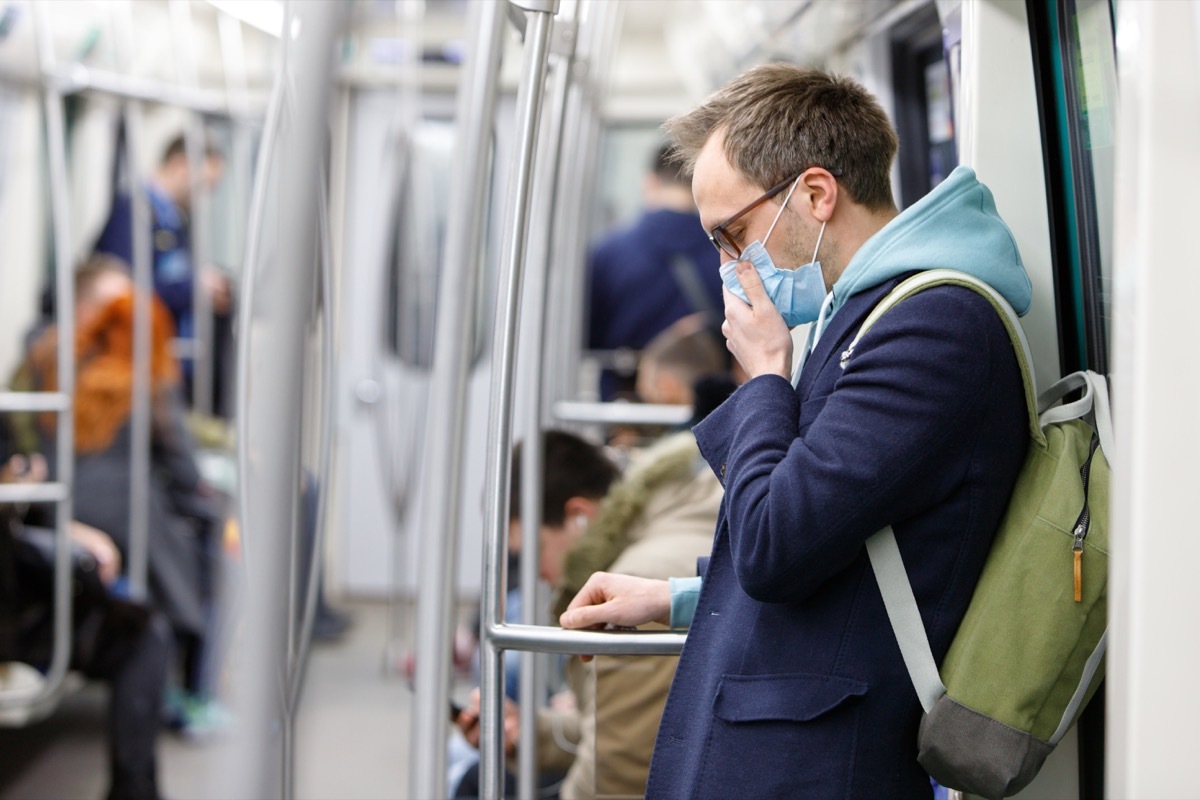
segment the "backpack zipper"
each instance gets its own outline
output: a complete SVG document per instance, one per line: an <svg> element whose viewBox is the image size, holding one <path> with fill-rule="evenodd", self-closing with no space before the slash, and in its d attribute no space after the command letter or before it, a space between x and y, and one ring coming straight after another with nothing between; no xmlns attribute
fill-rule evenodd
<svg viewBox="0 0 1200 800"><path fill-rule="evenodd" d="M1094 432L1091 439L1088 457L1080 468L1080 472L1084 493L1084 504L1073 529L1073 564L1074 602L1082 602L1082 557L1084 542L1090 527L1090 511L1088 503L1088 494L1091 465L1098 445L1098 437Z"/></svg>

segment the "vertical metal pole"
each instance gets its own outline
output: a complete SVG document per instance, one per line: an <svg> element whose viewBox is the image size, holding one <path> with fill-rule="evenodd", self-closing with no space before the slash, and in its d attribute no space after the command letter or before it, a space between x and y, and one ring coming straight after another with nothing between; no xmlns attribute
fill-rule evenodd
<svg viewBox="0 0 1200 800"><path fill-rule="evenodd" d="M192 270L192 308L193 328L191 341L192 395L190 402L197 411L207 415L212 411L214 322L211 298L205 288L203 272L211 263L207 235L209 231L209 188L205 182L207 151L203 120L197 112L190 112L184 134L190 182L189 233ZM195 49L195 32L190 7L191 0L170 0L170 11L177 58L178 84L185 90L200 90Z"/></svg>
<svg viewBox="0 0 1200 800"><path fill-rule="evenodd" d="M287 674L287 692L284 709L287 737L284 750L284 799L289 800L294 796L295 768L294 755L297 714L303 689L317 603L321 561L327 531L326 510L330 489L333 436L332 388L335 384L333 352L333 290L332 259L327 198L324 189L318 194L318 234L320 238L320 261L319 268L322 339L319 452L316 484L315 529L307 573L304 577L303 602L297 639L288 654ZM289 608L289 623L295 616L295 608Z"/></svg>
<svg viewBox="0 0 1200 800"><path fill-rule="evenodd" d="M256 183L273 178L274 226L279 235L271 262L258 262L256 252L247 258L247 281L269 280L272 290L257 297L250 318L254 335L238 349L254 382L240 395L248 404L238 411L249 441L241 468L256 498L244 520L244 538L255 542L259 557L248 563L244 662L234 694L240 718L232 770L227 771L233 793L258 797L279 796L280 763L273 764L271 740L284 701L284 631L291 627L280 589L287 578L284 567L294 530L293 518L298 488L301 411L298 401L303 373L305 320L312 306L315 261L310 240L294 232L315 230L319 184L314 180L313 165L323 162L334 51L351 6L338 0L288 4L283 35L293 38L295 83L306 91L291 94L290 121L278 152L275 171L260 165ZM281 72L281 84L292 77Z"/></svg>
<svg viewBox="0 0 1200 800"><path fill-rule="evenodd" d="M457 565L461 469L467 385L475 309L482 268L481 251L487 197L488 173L504 27L503 2L476 0L470 12L476 42L468 52L457 108L456 151L463 155L452 180L442 279L447 287L459 287L458 291L439 292L433 370L430 392L431 415L423 460L428 489L417 530L422 532L416 639L422 645L417 651L409 796L415 799L446 797L445 779L446 703L450 691L446 663L451 642L454 600L453 573Z"/></svg>
<svg viewBox="0 0 1200 800"><path fill-rule="evenodd" d="M550 329L556 331L561 346L550 361L547 385L547 408L553 401L577 397L579 389L575 382L579 373L578 362L583 339L583 316L586 298L587 272L587 243L601 132L600 108L605 92L606 72L624 9L622 0L603 0L585 4L581 9L580 39L576 56L576 76L571 88L564 132L565 162L575 168L575 173L562 175L561 181L571 189L562 193L560 223L557 227L553 261L563 268L552 273L552 300L547 304L551 314Z"/></svg>
<svg viewBox="0 0 1200 800"><path fill-rule="evenodd" d="M246 465L249 461L249 426L247 415L249 404L250 365L249 350L254 316L256 277L255 271L265 218L269 181L279 134L286 83L289 72L290 36L283 36L280 45L280 63L266 115L254 173L247 227L241 281L239 313L237 327L236 411L235 415L238 487L237 492L238 516L243 528L250 516L249 483ZM252 558L251 543L244 534L241 538L243 568L249 570Z"/></svg>
<svg viewBox="0 0 1200 800"><path fill-rule="evenodd" d="M131 418L131 461L128 572L131 595L136 599L146 599L148 571L150 463L152 408L150 368L153 284L152 216L140 167L145 152L141 136L143 128L141 101L132 99L124 102L126 146L126 164L129 171L132 226L133 272L135 287L133 358L134 376ZM114 22L119 51L126 53L125 68L132 70L135 44L132 0L126 0Z"/></svg>
<svg viewBox="0 0 1200 800"><path fill-rule="evenodd" d="M521 515L523 534L521 556L522 623L530 625L540 624L545 614L539 595L540 536L545 465L543 456L544 376L547 351L555 347L560 337L547 336L552 234L557 216L557 192L567 94L572 80L572 49L568 47L559 56L552 71L550 106L543 135L551 150L550 156L539 163L538 197L535 228L542 236L529 251L525 264L531 266L528 293L531 301L522 320L534 334L521 348L529 393L525 410L526 445L523 449ZM527 650L521 653L520 694L520 730L530 732L518 752L518 795L521 800L534 800L537 793L537 752L531 733L536 730L536 715L545 695L546 677L546 656ZM570 2L556 21L555 38L568 45L565 37L574 37L575 29L569 24L576 16L577 2ZM557 26L558 22L568 23L561 31Z"/></svg>
<svg viewBox="0 0 1200 800"><path fill-rule="evenodd" d="M487 510L485 521L484 575L480 741L480 785L482 798L497 800L503 796L503 653L490 636L491 627L501 624L504 591L503 572L507 547L509 463L512 441L514 367L517 341L517 319L520 301L535 150L550 41L550 30L557 3L552 4L544 11L530 11L517 107L518 148L509 209L510 219L498 293L493 355L487 455Z"/></svg>
<svg viewBox="0 0 1200 800"><path fill-rule="evenodd" d="M34 8L40 76L44 105L47 157L50 181L50 196L54 243L57 343L57 391L68 397L67 406L58 412L56 436L57 481L67 488L66 497L58 502L56 510L53 652L42 697L47 697L58 690L66 674L71 652L72 609L71 596L71 549L68 527L73 516L75 354L74 282L66 159L66 143L62 97L50 75L55 65L52 33L44 4L35 4Z"/></svg>

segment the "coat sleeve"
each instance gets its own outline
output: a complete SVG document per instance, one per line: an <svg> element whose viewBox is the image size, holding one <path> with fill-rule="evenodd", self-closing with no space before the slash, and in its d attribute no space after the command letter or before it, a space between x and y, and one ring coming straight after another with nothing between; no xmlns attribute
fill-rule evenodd
<svg viewBox="0 0 1200 800"><path fill-rule="evenodd" d="M858 344L843 372L836 352L824 368L841 372L830 393L801 402L789 382L779 376L761 376L748 382L695 430L701 450L716 473L725 475L729 547L739 585L754 599L768 603L804 599L858 557L866 539L885 525L908 518L938 503L925 476L968 463L961 455L986 423L987 395L1000 360L1016 358L1003 325L987 301L967 289L939 286L908 299L885 315Z"/></svg>

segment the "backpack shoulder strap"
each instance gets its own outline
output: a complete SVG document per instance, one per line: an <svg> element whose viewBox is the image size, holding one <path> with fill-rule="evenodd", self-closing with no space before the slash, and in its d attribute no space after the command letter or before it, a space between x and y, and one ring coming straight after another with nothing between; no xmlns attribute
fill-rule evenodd
<svg viewBox="0 0 1200 800"><path fill-rule="evenodd" d="M905 664L923 709L928 714L939 697L947 693L937 668L909 579L903 563L892 527L888 525L869 538L866 543L867 552L878 583L888 617L891 624Z"/></svg>
<svg viewBox="0 0 1200 800"><path fill-rule="evenodd" d="M842 358L844 364L852 354L859 341L886 312L903 300L925 289L941 285L957 285L972 289L987 299L995 309L1009 334L1022 375L1029 419L1030 435L1035 442L1044 443L1044 435L1038 421L1038 398L1035 379L1032 370L1033 361L1029 346L1017 314L1007 302L995 289L976 277L956 270L936 269L921 272L907 279L898 285L875 306L862 324Z"/></svg>
<svg viewBox="0 0 1200 800"><path fill-rule="evenodd" d="M946 691L938 670L892 527L888 525L866 540L866 549L880 589L881 595L903 659L923 709L928 714L935 703ZM843 363L848 360L858 342L885 313L899 302L925 289L940 285L957 285L972 289L989 300L1009 333L1022 375L1031 436L1035 442L1045 443L1038 416L1038 399L1033 375L1030 349L1017 315L999 293L982 281L968 274L952 270L928 270L903 281L877 304L864 321L843 357Z"/></svg>

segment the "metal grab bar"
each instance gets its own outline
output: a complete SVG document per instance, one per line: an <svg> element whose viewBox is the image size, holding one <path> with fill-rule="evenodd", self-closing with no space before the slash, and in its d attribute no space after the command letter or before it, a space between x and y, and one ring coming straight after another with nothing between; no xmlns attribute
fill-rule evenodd
<svg viewBox="0 0 1200 800"><path fill-rule="evenodd" d="M467 78L457 100L456 151L463 155L450 187L449 208L455 210L448 218L441 280L461 290L439 292L429 407L437 412L430 417L423 458L429 488L417 529L426 532L419 551L422 580L419 585L415 641L422 643L416 654L416 664L409 796L415 799L445 797L446 699L449 693L449 677L445 668L453 622L453 571L456 567L459 530L459 499L468 374L477 296L480 290L481 248L487 202L488 168L504 29L501 2L477 0L470 8L475 38L463 70Z"/></svg>
<svg viewBox="0 0 1200 800"><path fill-rule="evenodd" d="M676 425L686 423L692 416L691 406L612 402L560 401L553 405L555 419L566 422L642 425Z"/></svg>
<svg viewBox="0 0 1200 800"><path fill-rule="evenodd" d="M62 392L0 392L0 412L49 412L68 411L71 406L71 398L69 394Z"/></svg>
<svg viewBox="0 0 1200 800"><path fill-rule="evenodd" d="M303 689L317 603L321 561L327 531L326 508L330 491L331 461L333 442L332 388L335 384L333 360L333 310L332 279L333 265L329 231L328 206L323 179L326 172L322 169L322 189L318 194L318 232L320 239L320 272L323 319L322 325L321 416L318 473L316 483L317 501L314 507L315 532L311 543L293 542L293 552L299 547L307 546L311 548L304 590L302 612L297 641L289 642L285 675L287 687L284 703L284 776L283 797L289 800L294 796L295 770L294 763L296 713ZM289 626L294 618L296 609L293 605L288 610ZM292 569L288 579L295 582L299 577ZM295 598L295 591L290 591L288 596Z"/></svg>
<svg viewBox="0 0 1200 800"><path fill-rule="evenodd" d="M258 254L267 198L267 186L282 114L291 37L283 36L280 42L280 64L268 107L256 161L249 210L241 278L239 311L235 335L237 345L235 373L235 442L237 469L237 513L243 527L250 513L248 476L245 468L249 460L247 410L249 406L250 364L249 351L253 318ZM241 555L244 566L249 567L250 542L241 536Z"/></svg>
<svg viewBox="0 0 1200 800"><path fill-rule="evenodd" d="M151 388L150 364L152 343L153 253L153 223L149 201L139 169L144 151L141 140L143 126L141 101L130 99L124 103L126 163L130 181L132 263L135 288L133 346L133 391L131 415L131 459L129 507L129 540L126 572L129 579L130 595L137 600L146 600L148 583L149 507L151 472L150 458L152 437ZM132 67L132 57L135 47L132 0L125 0L114 24L118 52L126 54L127 66Z"/></svg>
<svg viewBox="0 0 1200 800"><path fill-rule="evenodd" d="M542 438L545 403L544 378L547 353L556 338L547 335L549 311L549 256L558 206L559 173L563 151L562 137L568 92L572 78L578 0L569 0L553 25L552 54L559 56L552 65L549 111L542 134L553 148L548 157L539 161L534 189L538 197L535 230L540 228L543 235L531 243L526 255L526 263L532 265L525 306L533 322L525 330L533 330L534 336L522 341L520 357L527 371L522 384L529 387L524 408L527 447L523 449L521 513L522 530L536 532L541 530L544 465ZM523 540L520 559L522 623L535 626L544 613L540 601L540 537L534 533ZM519 707L521 730L536 730L536 717L541 698L546 696L545 660L532 651L521 652L520 697L529 699ZM518 797L522 800L535 800L537 793L537 748L524 746L518 750Z"/></svg>
<svg viewBox="0 0 1200 800"><path fill-rule="evenodd" d="M61 482L26 484L6 484L0 485L0 503L36 503L47 502L60 503L70 498L71 494L68 483Z"/></svg>
<svg viewBox="0 0 1200 800"><path fill-rule="evenodd" d="M619 632L568 630L556 627L507 624L490 626L485 633L499 648L547 653L559 653L577 655L678 655L687 639L684 633L650 631L640 632Z"/></svg>
<svg viewBox="0 0 1200 800"><path fill-rule="evenodd" d="M249 105L239 107L218 90L183 90L159 80L125 74L74 63L69 69L56 70L52 68L43 72L44 80L52 84L60 96L92 91L116 97L187 109L198 113L250 120L260 119L261 115L251 110ZM22 82L19 76L0 70L0 76L7 82Z"/></svg>
<svg viewBox="0 0 1200 800"><path fill-rule="evenodd" d="M539 10L530 11L516 113L520 136L509 204L510 219L498 293L492 365L487 462L485 533L483 614L484 634L481 649L480 796L496 800L503 797L502 727L503 713L503 673L502 651L488 634L501 623L504 585L503 572L507 547L509 463L512 441L513 402L517 335L517 315L520 302L533 171L550 42L550 33L557 2L539 3Z"/></svg>
<svg viewBox="0 0 1200 800"><path fill-rule="evenodd" d="M184 128L185 157L189 168L189 238L192 273L192 395L189 399L195 411L206 415L212 412L214 348L214 330L212 301L208 294L203 274L211 262L208 250L207 235L209 216L208 191L204 184L207 149L203 122L197 113L191 113ZM195 34L189 0L169 0L172 32L175 39L178 85L181 90L198 88L197 61L194 48Z"/></svg>
<svg viewBox="0 0 1200 800"><path fill-rule="evenodd" d="M306 90L289 94L292 121L277 160L276 222L280 233L267 273L273 287L254 303L239 351L243 375L255 374L254 387L241 387L240 432L252 437L250 442L239 442L239 469L244 473L243 488L253 484L256 499L243 520L243 540L254 540L256 557L246 563L248 593L244 629L245 660L234 692L240 720L230 752L235 762L220 776L229 783L222 794L258 797L280 796L280 785L291 786L281 760L275 757L274 735L287 688L284 684L285 631L293 625L282 596L289 546L294 536L294 518L300 465L297 435L301 421L297 394L302 382L304 354L303 329L312 304L315 271L310 239L290 233L313 230L318 214L317 183L312 179L313 165L323 161L334 45L341 35L352 6L339 0L287 4L283 37L293 39L295 82ZM265 182L273 176L268 162L260 162L255 188L261 203ZM255 258L248 259L246 282L255 283L260 266ZM277 87L284 87L293 76L281 68ZM248 328L258 322L252 338Z"/></svg>
<svg viewBox="0 0 1200 800"><path fill-rule="evenodd" d="M581 265L586 263L588 230L585 221L592 218L591 207L597 196L595 186L599 160L601 127L599 106L605 93L609 72L605 67L612 63L611 56L625 8L624 2L602 0L585 4L581 11L577 46L575 75L568 100L566 143L572 148L566 162L582 166L559 204L561 228L558 232L554 261L561 265ZM551 399L577 397L581 355L578 343L584 341L584 318L587 271L578 268L557 270L552 277L557 284L550 307L553 318L551 329L557 331L563 346L550 367L547 390Z"/></svg>
<svg viewBox="0 0 1200 800"><path fill-rule="evenodd" d="M61 94L43 78L42 93L44 105L55 266L57 343L57 393L49 397L68 402L59 411L56 433L57 484L0 486L0 502L14 502L8 497L25 493L54 493L43 499L58 503L55 523L53 649L45 683L34 697L11 701L0 698L0 708L25 707L36 708L48 706L63 686L70 660L72 624L71 591L72 582L71 545L68 529L73 513L70 489L74 476L74 420L72 399L75 388L75 336L73 271L71 267L70 210L68 192L64 114ZM45 4L34 4L34 20L39 71L43 74L53 66L54 56L53 41Z"/></svg>

